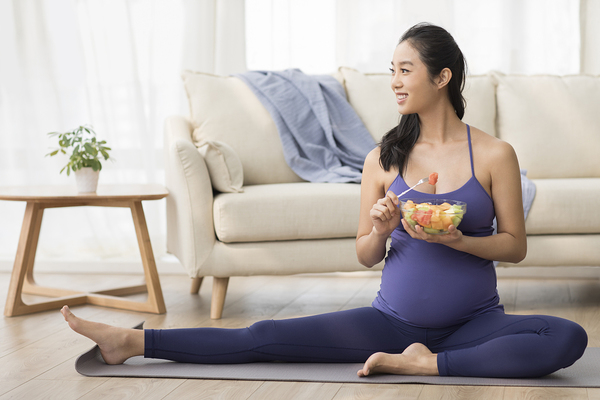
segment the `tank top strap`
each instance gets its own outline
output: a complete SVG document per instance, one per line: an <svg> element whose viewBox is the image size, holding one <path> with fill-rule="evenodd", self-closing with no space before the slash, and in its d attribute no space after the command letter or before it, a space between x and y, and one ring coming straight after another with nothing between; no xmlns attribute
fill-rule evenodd
<svg viewBox="0 0 600 400"><path fill-rule="evenodd" d="M471 168L473 177L475 176L474 166L473 159L473 154L471 140L470 130L470 126L467 124L466 123L468 136L468 141L470 157Z"/></svg>

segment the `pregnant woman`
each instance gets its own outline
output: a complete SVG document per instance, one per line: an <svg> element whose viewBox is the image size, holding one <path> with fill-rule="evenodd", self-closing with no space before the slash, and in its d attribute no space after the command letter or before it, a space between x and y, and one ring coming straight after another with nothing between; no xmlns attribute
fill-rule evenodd
<svg viewBox="0 0 600 400"><path fill-rule="evenodd" d="M462 94L467 68L460 49L447 31L434 25L419 24L406 31L392 55L391 82L401 119L399 125L384 136L381 143L366 158L362 177L360 216L356 245L358 260L368 268L385 259L380 289L371 307L286 320L262 321L242 329L196 328L192 329L140 330L125 329L79 319L66 307L61 311L72 329L97 343L106 362L114 365L136 355L193 363L240 363L273 361L296 362L364 362L358 376L380 373L492 377L539 377L569 366L581 357L587 345L587 334L577 323L551 316L505 314L496 289L496 276L492 260L518 262L526 256L526 238L521 193L519 165L513 148L508 144L462 122L465 106ZM398 201L411 197L466 201L468 210L458 228L452 225L446 235L429 235L418 225L414 228L401 218ZM440 173L436 185L421 185L400 199L396 196L433 171ZM496 216L498 233L493 235L492 223ZM391 235L391 246L388 252L385 243Z"/></svg>

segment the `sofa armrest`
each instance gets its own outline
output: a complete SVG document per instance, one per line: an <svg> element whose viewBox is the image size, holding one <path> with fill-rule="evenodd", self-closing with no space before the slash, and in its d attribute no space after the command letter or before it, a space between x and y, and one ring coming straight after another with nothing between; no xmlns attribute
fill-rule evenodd
<svg viewBox="0 0 600 400"><path fill-rule="evenodd" d="M191 124L184 116L171 116L165 120L165 159L166 185L169 192L167 199L167 251L177 256L190 277L202 276L201 267L212 251L216 240L213 223L213 190L205 161L193 143L191 137L193 128Z"/></svg>

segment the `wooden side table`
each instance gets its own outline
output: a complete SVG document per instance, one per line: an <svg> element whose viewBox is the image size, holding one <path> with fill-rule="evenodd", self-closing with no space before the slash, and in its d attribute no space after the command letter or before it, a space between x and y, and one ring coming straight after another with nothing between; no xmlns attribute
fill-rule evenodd
<svg viewBox="0 0 600 400"><path fill-rule="evenodd" d="M159 200L169 195L166 189L159 185L108 185L99 187L96 193L78 193L75 186L28 186L0 187L0 200L23 201L27 203L16 256L11 278L4 315L13 316L59 308L66 304L70 306L88 304L138 311L163 314L166 310L146 222L141 202L145 200ZM120 207L131 208L145 276L145 284L87 293L75 290L38 286L35 281L33 274L35 256L39 237L44 208L75 207L79 206ZM59 298L27 305L22 299L22 293ZM147 302L132 301L119 296L148 292Z"/></svg>

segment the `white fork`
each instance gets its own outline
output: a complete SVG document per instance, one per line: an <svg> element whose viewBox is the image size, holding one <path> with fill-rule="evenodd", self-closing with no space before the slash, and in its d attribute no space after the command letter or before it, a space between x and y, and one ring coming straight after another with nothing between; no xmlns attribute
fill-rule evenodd
<svg viewBox="0 0 600 400"><path fill-rule="evenodd" d="M397 196L399 198L401 197L419 185L429 181L429 177L427 177L420 180L414 185Z"/></svg>

